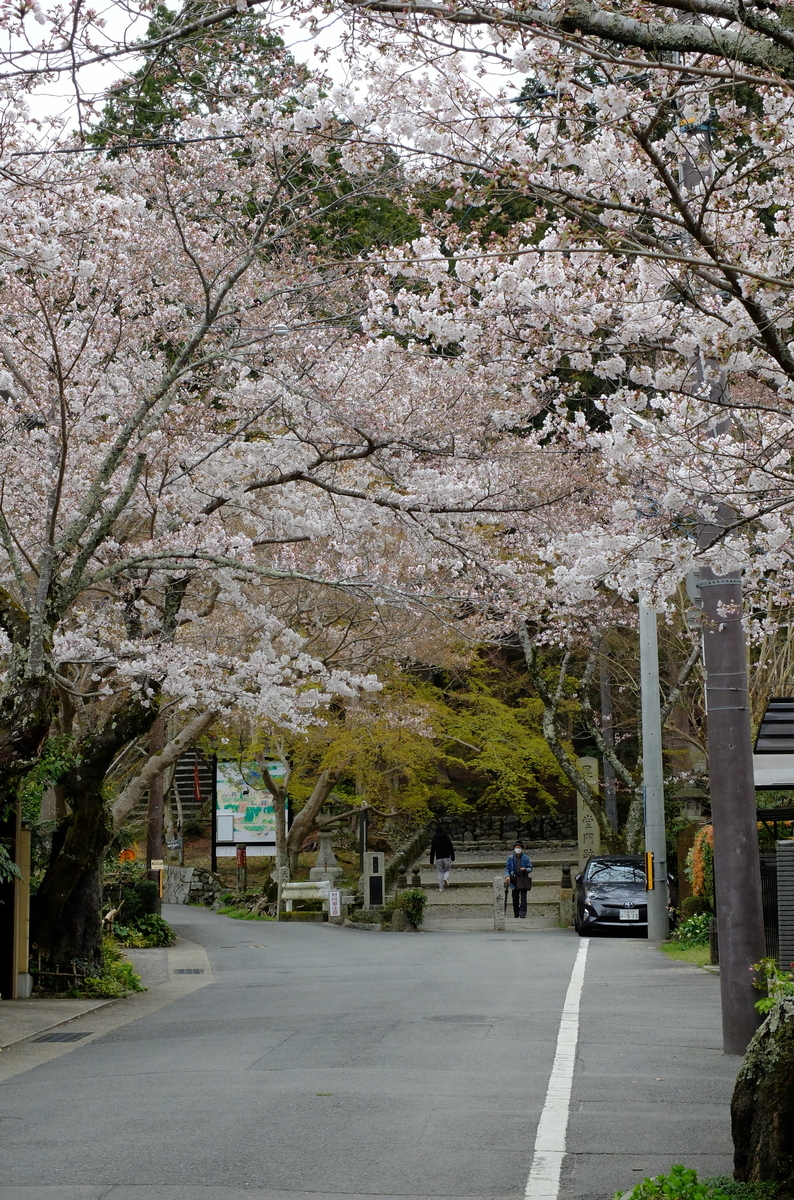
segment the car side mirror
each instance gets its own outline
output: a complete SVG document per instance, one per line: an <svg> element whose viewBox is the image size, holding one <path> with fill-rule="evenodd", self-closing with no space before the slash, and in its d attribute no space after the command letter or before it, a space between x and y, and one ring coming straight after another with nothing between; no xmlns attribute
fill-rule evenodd
<svg viewBox="0 0 794 1200"><path fill-rule="evenodd" d="M581 882L583 877L582 874L577 874L575 877L575 881L577 884Z"/></svg>

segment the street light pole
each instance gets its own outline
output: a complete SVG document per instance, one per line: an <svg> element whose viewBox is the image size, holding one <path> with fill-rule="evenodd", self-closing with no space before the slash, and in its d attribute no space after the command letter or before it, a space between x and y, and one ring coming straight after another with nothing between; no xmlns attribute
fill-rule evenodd
<svg viewBox="0 0 794 1200"><path fill-rule="evenodd" d="M639 608L639 630L642 716L642 754L646 852L653 855L653 886L646 891L649 941L665 941L668 935L666 842L658 655L656 612L640 599Z"/></svg>

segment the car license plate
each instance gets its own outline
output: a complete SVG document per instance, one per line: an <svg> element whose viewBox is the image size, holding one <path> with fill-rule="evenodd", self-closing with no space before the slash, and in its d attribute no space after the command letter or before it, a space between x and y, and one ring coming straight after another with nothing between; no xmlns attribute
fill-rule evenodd
<svg viewBox="0 0 794 1200"><path fill-rule="evenodd" d="M639 911L635 909L620 909L620 921L639 921Z"/></svg>

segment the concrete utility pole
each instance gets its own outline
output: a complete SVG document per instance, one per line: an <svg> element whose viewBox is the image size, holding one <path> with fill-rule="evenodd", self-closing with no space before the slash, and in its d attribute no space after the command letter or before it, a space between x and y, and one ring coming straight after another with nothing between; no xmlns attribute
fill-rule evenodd
<svg viewBox="0 0 794 1200"><path fill-rule="evenodd" d="M648 939L655 941L665 941L670 931L667 910L667 872L659 675L656 612L640 599L639 608L639 627L642 721L642 753L646 852L653 854L654 888L646 891L648 920Z"/></svg>
<svg viewBox="0 0 794 1200"><path fill-rule="evenodd" d="M706 702L714 852L714 861L724 1053L743 1055L761 1020L754 1006L759 994L752 987L751 965L765 956L765 948L745 640L742 619L742 590L739 570L718 578L710 568L701 568L696 586L702 602L703 657L706 677ZM717 520L720 524L702 525L698 542L701 549L713 544L735 517L728 505L719 504Z"/></svg>

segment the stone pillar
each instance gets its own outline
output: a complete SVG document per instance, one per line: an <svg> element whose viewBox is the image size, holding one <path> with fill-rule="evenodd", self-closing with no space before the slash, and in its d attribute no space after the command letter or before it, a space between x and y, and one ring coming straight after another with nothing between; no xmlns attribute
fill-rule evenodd
<svg viewBox="0 0 794 1200"><path fill-rule="evenodd" d="M504 877L501 875L494 877L493 886L494 920L494 931L505 931L505 900Z"/></svg>
<svg viewBox="0 0 794 1200"><path fill-rule="evenodd" d="M583 870L588 858L600 853L600 830L595 816L584 800L581 794L577 792L577 810L579 865L579 871ZM576 761L581 772L587 779L596 792L599 787L599 767L598 760L590 756L583 756Z"/></svg>

